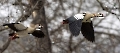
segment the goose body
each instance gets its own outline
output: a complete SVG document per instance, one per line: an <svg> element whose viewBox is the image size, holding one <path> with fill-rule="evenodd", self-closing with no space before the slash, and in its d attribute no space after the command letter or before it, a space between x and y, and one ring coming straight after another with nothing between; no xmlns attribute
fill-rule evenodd
<svg viewBox="0 0 120 53"><path fill-rule="evenodd" d="M13 39L20 37L24 37L30 35L31 34L36 37L40 38L44 37L45 36L43 32L40 30L39 31L35 29L38 28L39 25L35 25L31 24L29 27L25 27L25 26L19 23L9 23L7 24L3 24L3 26L5 26L6 28L6 26L14 31L14 32L9 34L9 36ZM13 36L12 37L12 35L13 35ZM41 37L41 36L42 36L43 37Z"/></svg>
<svg viewBox="0 0 120 53"><path fill-rule="evenodd" d="M63 19L63 24L69 24L69 28L71 33L73 34L71 35L78 36L80 32L81 31L84 37L89 41L94 42L95 41L94 32L93 26L91 18L98 17L103 17L103 14L99 13L85 13L81 14L77 14L68 18L64 20ZM76 15L77 15L77 16L76 17ZM71 17L72 17L72 18L71 19ZM73 18L74 18L74 19L73 20Z"/></svg>

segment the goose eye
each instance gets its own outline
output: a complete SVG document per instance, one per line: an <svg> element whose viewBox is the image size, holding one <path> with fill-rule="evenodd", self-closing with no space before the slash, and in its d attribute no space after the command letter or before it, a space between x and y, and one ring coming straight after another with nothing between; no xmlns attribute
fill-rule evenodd
<svg viewBox="0 0 120 53"><path fill-rule="evenodd" d="M103 14L101 13L100 12L98 17L103 17Z"/></svg>
<svg viewBox="0 0 120 53"><path fill-rule="evenodd" d="M87 13L83 13L83 16L87 15L85 14Z"/></svg>
<svg viewBox="0 0 120 53"><path fill-rule="evenodd" d="M82 13L85 14L87 13Z"/></svg>
<svg viewBox="0 0 120 53"><path fill-rule="evenodd" d="M100 15L102 15L102 13L97 13Z"/></svg>

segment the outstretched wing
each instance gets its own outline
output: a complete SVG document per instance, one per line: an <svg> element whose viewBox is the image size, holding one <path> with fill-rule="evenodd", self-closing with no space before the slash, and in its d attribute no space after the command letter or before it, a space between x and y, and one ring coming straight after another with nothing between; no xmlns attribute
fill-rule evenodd
<svg viewBox="0 0 120 53"><path fill-rule="evenodd" d="M89 41L94 42L95 41L94 32L92 21L90 22L83 22L82 24L81 31L84 37Z"/></svg>
<svg viewBox="0 0 120 53"><path fill-rule="evenodd" d="M28 28L23 25L19 23L6 23L8 24L3 24L3 26L7 26L11 29L17 32L20 31L27 29Z"/></svg>
<svg viewBox="0 0 120 53"><path fill-rule="evenodd" d="M79 35L81 29L82 21L81 19L78 20L73 22L69 24L69 28L71 33L73 33L71 34L75 36Z"/></svg>
<svg viewBox="0 0 120 53"><path fill-rule="evenodd" d="M34 36L40 38L42 38L46 35L40 30L36 30L31 34Z"/></svg>

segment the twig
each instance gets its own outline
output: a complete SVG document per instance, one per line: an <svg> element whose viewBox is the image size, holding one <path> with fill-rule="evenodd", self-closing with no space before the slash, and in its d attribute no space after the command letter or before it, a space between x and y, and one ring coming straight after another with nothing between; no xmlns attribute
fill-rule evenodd
<svg viewBox="0 0 120 53"><path fill-rule="evenodd" d="M82 39L73 47L73 50L76 50L79 46L85 39L86 38Z"/></svg>
<svg viewBox="0 0 120 53"><path fill-rule="evenodd" d="M110 11L109 8L103 6L103 3L98 0L97 1L100 5L102 9L114 15L117 15L116 19L117 18L120 22L120 18L117 16L120 16L120 15L118 15L115 13Z"/></svg>
<svg viewBox="0 0 120 53"><path fill-rule="evenodd" d="M68 53L72 53L73 49L72 51L72 42L73 38L72 40L73 36L74 35L70 35L68 45L69 43L68 48Z"/></svg>

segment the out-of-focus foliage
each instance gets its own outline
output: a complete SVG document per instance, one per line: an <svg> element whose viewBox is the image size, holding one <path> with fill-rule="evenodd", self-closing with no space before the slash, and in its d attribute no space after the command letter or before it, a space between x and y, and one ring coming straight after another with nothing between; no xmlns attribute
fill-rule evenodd
<svg viewBox="0 0 120 53"><path fill-rule="evenodd" d="M45 4L45 9L47 20L48 27L49 31L49 33L52 43L52 49L53 53L120 53L120 34L120 24L119 26L120 20L120 1L118 0L103 0L105 1L97 0L47 0ZM76 37L72 36L71 35L69 31L68 25L62 25L62 20L67 18L77 13L82 13L84 12L89 12L96 13L100 12L104 14L105 18L97 18L93 19L93 21L95 32L95 43L92 43L88 41L85 39L84 38L80 32L80 35ZM14 1L16 0L11 0L9 1L5 0L1 0L0 7L0 20L1 26L3 23L14 22L20 18L17 17L21 17L23 15L27 15L27 12L28 14L30 8L28 8L29 6L28 1L21 0L23 1L21 2L25 4L22 4L18 3L18 5L11 5L16 2ZM37 40L32 36L27 36L29 37L20 38L22 39L17 39L13 41L12 42L8 48L5 52L6 53L16 53L14 52L21 53L31 53L38 50L35 48L37 47L36 44ZM8 30L7 31L3 31L0 33L1 35L0 40L0 47L5 42L8 37ZM25 23L26 23L30 20L32 16L30 16L27 20L27 22L25 19ZM9 18L8 16L9 14Z"/></svg>

